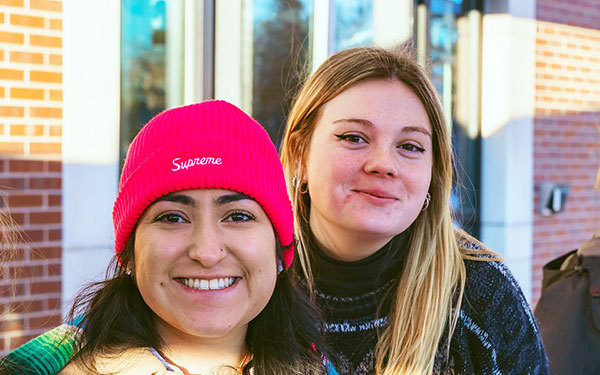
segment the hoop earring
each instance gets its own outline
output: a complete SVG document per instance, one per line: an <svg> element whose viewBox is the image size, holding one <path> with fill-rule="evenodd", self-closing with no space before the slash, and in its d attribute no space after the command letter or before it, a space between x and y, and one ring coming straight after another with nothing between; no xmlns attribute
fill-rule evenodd
<svg viewBox="0 0 600 375"><path fill-rule="evenodd" d="M421 211L425 211L429 207L431 199L431 196L429 192L427 192L423 206Z"/></svg>

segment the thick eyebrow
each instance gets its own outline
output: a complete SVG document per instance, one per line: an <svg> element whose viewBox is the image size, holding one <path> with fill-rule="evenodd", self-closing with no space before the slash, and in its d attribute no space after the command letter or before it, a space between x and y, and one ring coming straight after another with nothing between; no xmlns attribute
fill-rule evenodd
<svg viewBox="0 0 600 375"><path fill-rule="evenodd" d="M161 197L157 199L154 203L161 201L165 201L178 203L193 207L196 207L196 201L191 197L187 195L179 193L172 193ZM221 206L230 203L246 199L253 200L253 198L244 194L240 193L232 193L226 194L220 196L213 201L216 206Z"/></svg>
<svg viewBox="0 0 600 375"><path fill-rule="evenodd" d="M226 194L221 196L216 199L215 198L215 203L218 207L219 206L238 201L247 199L251 200L255 200L253 198L247 195L240 193L232 193L230 194Z"/></svg>
<svg viewBox="0 0 600 375"><path fill-rule="evenodd" d="M431 138L432 136L428 130L421 126L404 126L401 131L403 133L409 133L416 132L421 133ZM339 123L345 122L356 123L369 127L374 127L373 123L365 119L349 118L347 119L340 119L333 121L334 124Z"/></svg>
<svg viewBox="0 0 600 375"><path fill-rule="evenodd" d="M195 207L196 203L194 199L189 196L184 194L172 193L167 195L166 195L156 199L154 203L161 201L165 201L183 204L188 206Z"/></svg>

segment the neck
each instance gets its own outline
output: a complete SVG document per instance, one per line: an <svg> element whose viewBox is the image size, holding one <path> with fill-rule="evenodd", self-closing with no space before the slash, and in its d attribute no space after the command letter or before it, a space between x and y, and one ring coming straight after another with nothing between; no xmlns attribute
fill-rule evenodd
<svg viewBox="0 0 600 375"><path fill-rule="evenodd" d="M217 373L216 370L224 366L237 369L242 365L247 354L245 345L246 327L244 327L243 332L236 332L225 338L202 338L185 333L170 326L159 319L158 330L164 342L164 345L161 351L167 359L175 365L186 370L190 373L194 374Z"/></svg>
<svg viewBox="0 0 600 375"><path fill-rule="evenodd" d="M364 259L375 253L391 240L391 238L371 234L365 232L351 231L341 228L334 223L328 223L325 225L317 220L311 215L309 220L312 233L317 243L324 253L333 258L344 261L356 261Z"/></svg>

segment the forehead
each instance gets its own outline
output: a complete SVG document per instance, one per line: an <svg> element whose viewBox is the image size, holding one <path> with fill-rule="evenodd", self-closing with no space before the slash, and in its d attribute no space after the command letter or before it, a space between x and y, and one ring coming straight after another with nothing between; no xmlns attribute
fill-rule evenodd
<svg viewBox="0 0 600 375"><path fill-rule="evenodd" d="M391 125L395 127L414 126L423 126L431 135L432 128L425 108L415 93L407 85L397 80L385 79L375 79L361 82L349 88L338 95L324 105L320 120L330 123L343 118L367 119L377 126Z"/></svg>

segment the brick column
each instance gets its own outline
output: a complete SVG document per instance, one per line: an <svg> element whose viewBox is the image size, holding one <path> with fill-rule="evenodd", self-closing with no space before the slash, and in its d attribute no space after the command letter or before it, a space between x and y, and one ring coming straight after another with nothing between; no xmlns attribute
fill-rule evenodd
<svg viewBox="0 0 600 375"><path fill-rule="evenodd" d="M62 2L46 0L0 0L0 188L13 218L22 227L25 240L17 246L17 258L9 264L8 271L1 280L0 309L0 355L30 338L60 323L62 247L62 165L61 161L62 137ZM7 292L12 284L16 287L14 297Z"/></svg>

